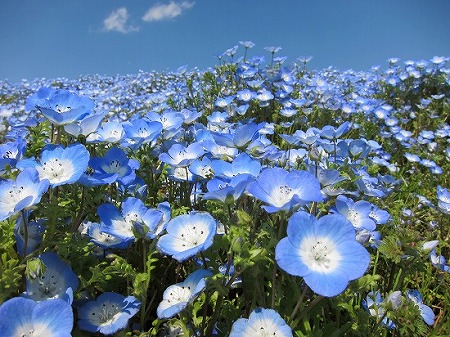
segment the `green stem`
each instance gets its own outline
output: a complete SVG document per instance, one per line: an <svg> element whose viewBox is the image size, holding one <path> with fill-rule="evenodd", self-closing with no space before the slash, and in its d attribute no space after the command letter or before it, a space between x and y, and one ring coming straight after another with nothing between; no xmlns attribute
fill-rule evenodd
<svg viewBox="0 0 450 337"><path fill-rule="evenodd" d="M309 288L307 285L305 285L303 290L289 318L289 322L292 322L298 311L300 307L300 306L303 302L303 300Z"/></svg>
<svg viewBox="0 0 450 337"><path fill-rule="evenodd" d="M214 328L215 324L219 317L220 313L220 311L224 297L219 295L215 305L213 314L208 325L207 329L205 333L205 336L212 336L212 332ZM230 289L232 284L238 276L239 272L235 271L235 272L225 285L226 289L228 290Z"/></svg>
<svg viewBox="0 0 450 337"><path fill-rule="evenodd" d="M324 297L325 296L319 296L317 297L309 303L309 305L302 311L297 319L292 325L292 326L296 326L301 319L318 304Z"/></svg>
<svg viewBox="0 0 450 337"><path fill-rule="evenodd" d="M275 308L276 289L275 285L276 283L276 279L278 268L276 263L274 263L274 266L272 276L272 285L271 304L271 308ZM278 232L277 237L278 241L280 240L284 230L284 214L283 212L278 219Z"/></svg>
<svg viewBox="0 0 450 337"><path fill-rule="evenodd" d="M25 210L22 210L21 213L23 225L24 240L23 255L24 259L27 255L28 235L28 225L26 217Z"/></svg>

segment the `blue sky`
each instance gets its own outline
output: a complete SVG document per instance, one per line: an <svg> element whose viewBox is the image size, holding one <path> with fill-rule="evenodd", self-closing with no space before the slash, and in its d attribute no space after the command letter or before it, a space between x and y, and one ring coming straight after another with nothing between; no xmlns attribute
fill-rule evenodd
<svg viewBox="0 0 450 337"><path fill-rule="evenodd" d="M313 56L310 67L318 70L332 65L341 69L369 70L372 65L385 65L388 58L397 56L404 61L426 59L436 56L450 56L450 0L220 0L163 0L159 1L141 0L126 1L112 0L0 0L0 80L19 81L23 79L67 77L72 78L88 74L113 75L155 70L174 70L183 65L205 69L218 63L216 56L242 41L253 41L256 46L249 51L249 56L271 56L263 47L278 46L283 47L277 56L288 56L287 62L294 62L299 56ZM243 47L239 47L237 55L243 55Z"/></svg>

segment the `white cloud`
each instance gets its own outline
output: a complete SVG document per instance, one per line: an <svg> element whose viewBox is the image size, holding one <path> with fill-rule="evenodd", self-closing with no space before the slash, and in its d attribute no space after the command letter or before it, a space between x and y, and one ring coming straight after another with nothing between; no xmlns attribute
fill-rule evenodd
<svg viewBox="0 0 450 337"><path fill-rule="evenodd" d="M166 4L159 4L155 5L148 9L142 18L143 20L148 22L153 21L157 21L175 18L176 17L182 14L182 12L186 10L191 8L194 4L193 2L185 1L178 3L174 1L170 1L170 3Z"/></svg>
<svg viewBox="0 0 450 337"><path fill-rule="evenodd" d="M127 33L139 30L139 27L132 26L127 24L129 16L127 9L124 6L112 12L103 22L103 31L116 31L122 33Z"/></svg>

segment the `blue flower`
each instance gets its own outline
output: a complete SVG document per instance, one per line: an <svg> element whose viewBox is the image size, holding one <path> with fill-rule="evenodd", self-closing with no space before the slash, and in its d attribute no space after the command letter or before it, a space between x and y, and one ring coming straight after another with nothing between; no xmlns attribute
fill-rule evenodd
<svg viewBox="0 0 450 337"><path fill-rule="evenodd" d="M290 210L297 206L305 205L312 201L321 202L323 199L320 189L319 180L307 171L287 171L281 168L274 167L263 170L256 180L250 183L246 190L256 198L270 205L262 207L269 213L276 212L282 210Z"/></svg>
<svg viewBox="0 0 450 337"><path fill-rule="evenodd" d="M376 228L375 222L370 216L372 209L372 204L364 200L360 200L355 203L353 200L342 195L339 195L336 199L336 207L337 213L342 215L348 220L349 220L356 229L364 229L372 231Z"/></svg>
<svg viewBox="0 0 450 337"><path fill-rule="evenodd" d="M152 143L161 135L162 129L162 123L155 121L150 122L146 120L142 119L136 119L130 122L126 122L122 124L125 134L126 138L129 138L126 141L126 145L131 148L135 150L142 144Z"/></svg>
<svg viewBox="0 0 450 337"><path fill-rule="evenodd" d="M117 147L113 147L107 151L104 157L92 157L89 162L89 167L81 178L79 182L86 186L95 186L105 184L109 184L116 181L126 185L134 181L136 177L135 170L139 168L140 162L134 159L129 159L123 150Z"/></svg>
<svg viewBox="0 0 450 337"><path fill-rule="evenodd" d="M114 121L110 121L105 123L98 129L97 129L95 133L91 133L85 140L89 143L104 142L113 143L117 143L121 141L124 135L124 130L122 124Z"/></svg>
<svg viewBox="0 0 450 337"><path fill-rule="evenodd" d="M231 163L221 160L213 160L211 163L212 170L213 170L216 177L222 177L231 178L243 174L248 174L256 177L259 175L261 168L261 163L258 161L251 158L247 153L244 152L237 155Z"/></svg>
<svg viewBox="0 0 450 337"><path fill-rule="evenodd" d="M372 316L377 318L377 320L382 319L381 323L389 329L394 329L396 326L394 322L386 317L386 311L384 307L386 302L383 301L382 295L378 292L369 292L365 299L362 300L362 305L370 314Z"/></svg>
<svg viewBox="0 0 450 337"><path fill-rule="evenodd" d="M47 179L52 187L59 186L65 184L70 184L78 181L88 167L89 157L89 153L83 144L74 144L65 148L61 146L49 145L43 149L39 163L32 158L20 161L17 165L18 168L22 169L26 167L34 167L39 173L39 177L42 179Z"/></svg>
<svg viewBox="0 0 450 337"><path fill-rule="evenodd" d="M414 302L418 307L420 311L422 317L426 324L430 325L430 326L434 324L435 315L434 314L433 310L428 306L423 303L421 294L420 294L418 290L409 289L406 294L408 299Z"/></svg>
<svg viewBox="0 0 450 337"><path fill-rule="evenodd" d="M64 299L70 302L73 301L70 294L77 289L79 282L77 277L69 265L60 259L57 254L48 252L38 256L45 266L45 271L40 275L38 275L34 278L27 278L26 283L26 293L22 294L26 297L37 301L41 301L54 298ZM68 291L69 288L72 289Z"/></svg>
<svg viewBox="0 0 450 337"><path fill-rule="evenodd" d="M158 249L165 254L170 255L175 259L180 262L194 256L199 252L205 250L211 246L215 235L217 226L216 221L209 213L203 212L191 212L191 213L178 216L168 222L166 227L167 233L159 238L157 245Z"/></svg>
<svg viewBox="0 0 450 337"><path fill-rule="evenodd" d="M128 325L129 320L138 312L141 304L135 297L131 296L126 297L117 293L107 292L102 294L95 300L90 301L81 306L78 310L78 314L79 318L78 325L81 331L82 330L94 333L98 332L106 335L111 335L124 328Z"/></svg>
<svg viewBox="0 0 450 337"><path fill-rule="evenodd" d="M47 336L70 337L73 326L73 314L71 305L65 301L60 299L53 299L40 302L36 302L30 299L19 297L15 297L3 303L0 307L0 336L16 337L29 336Z"/></svg>
<svg viewBox="0 0 450 337"><path fill-rule="evenodd" d="M112 234L103 231L106 229L104 224L102 224L89 222L86 224L87 228L87 234L91 239L92 242L97 245L103 249L113 248L124 249L128 247L129 242L122 238Z"/></svg>
<svg viewBox="0 0 450 337"><path fill-rule="evenodd" d="M161 153L159 156L160 161L168 164L174 167L185 167L190 165L193 161L202 156L205 152L202 143L198 142L197 143L193 143L186 147L182 145L177 143L171 146L167 153Z"/></svg>
<svg viewBox="0 0 450 337"><path fill-rule="evenodd" d="M240 318L236 321L234 323L229 337L260 337L273 336L288 337L293 336L292 330L279 313L272 309L256 308L250 315L248 319Z"/></svg>
<svg viewBox="0 0 450 337"><path fill-rule="evenodd" d="M281 269L294 276L301 276L309 287L318 294L329 297L335 296L344 291L350 280L354 280L362 276L369 265L370 255L362 245L355 240L355 231L351 223L342 216L336 214L323 216L318 220L307 212L301 211L294 214L289 220L287 230L287 236L276 245L275 258Z"/></svg>
<svg viewBox="0 0 450 337"><path fill-rule="evenodd" d="M235 130L228 133L222 133L214 132L213 135L215 141L218 145L241 149L245 149L248 145L250 143L259 137L259 131L262 127L262 125L253 123L248 123L246 124L238 125Z"/></svg>
<svg viewBox="0 0 450 337"><path fill-rule="evenodd" d="M45 104L46 100L52 95L56 92L56 89L49 87L41 87L36 93L28 97L26 101L25 110L29 111L37 109L38 106Z"/></svg>
<svg viewBox="0 0 450 337"><path fill-rule="evenodd" d="M26 146L26 140L23 138L18 138L13 142L8 142L0 145L0 170L4 169L7 164L12 168L14 168L18 160L22 159L25 152Z"/></svg>
<svg viewBox="0 0 450 337"><path fill-rule="evenodd" d="M49 181L45 179L40 181L38 172L32 168L25 168L16 178L16 180L4 180L0 181L0 221L5 219L14 214L20 211L38 203L43 195L47 190L49 186Z"/></svg>
<svg viewBox="0 0 450 337"><path fill-rule="evenodd" d="M190 274L184 281L170 286L164 291L162 300L158 306L157 311L157 316L159 319L166 318L171 318L180 312L190 303L196 298L199 293L205 289L206 285L206 277L212 276L212 272L205 269L200 269Z"/></svg>
<svg viewBox="0 0 450 337"><path fill-rule="evenodd" d="M229 203L233 204L243 193L248 184L253 180L252 176L248 174L242 174L234 177L227 181L221 179L215 178L212 179L207 182L207 186L208 192L203 195L203 200L216 200L225 203Z"/></svg>
<svg viewBox="0 0 450 337"><path fill-rule="evenodd" d="M37 108L50 122L56 125L63 125L71 123L81 119L90 113L94 107L94 101L87 97L80 97L75 93L64 90L57 90L49 95L45 100L37 101Z"/></svg>
<svg viewBox="0 0 450 337"><path fill-rule="evenodd" d="M100 111L102 112L94 113L90 114L77 121L73 123L67 124L64 125L64 129L67 133L76 137L80 135L88 136L90 134L96 131L100 125L101 121L106 116L106 111Z"/></svg>
<svg viewBox="0 0 450 337"><path fill-rule="evenodd" d="M438 209L443 213L446 214L450 214L450 194L449 190L441 186L438 186L437 189Z"/></svg>

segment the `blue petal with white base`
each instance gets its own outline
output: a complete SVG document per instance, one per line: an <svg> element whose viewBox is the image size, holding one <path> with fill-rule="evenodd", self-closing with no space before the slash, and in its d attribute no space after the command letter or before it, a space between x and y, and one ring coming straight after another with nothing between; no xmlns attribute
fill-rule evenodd
<svg viewBox="0 0 450 337"><path fill-rule="evenodd" d="M244 318L239 318L233 325L229 337L266 337L270 336L281 337L293 337L292 330L279 313L272 309L256 308L250 315L248 319Z"/></svg>
<svg viewBox="0 0 450 337"><path fill-rule="evenodd" d="M54 299L43 301L38 303L30 299L19 297L15 297L3 303L0 307L0 336L10 337L43 336L47 336L70 337L73 326L73 314L71 305L64 300Z"/></svg>
<svg viewBox="0 0 450 337"><path fill-rule="evenodd" d="M43 195L48 189L49 185L49 181L45 179L44 180L40 180L37 170L33 168L26 168L17 176L15 181L11 179L0 181L0 221L5 219L14 214L20 211L38 203Z"/></svg>
<svg viewBox="0 0 450 337"><path fill-rule="evenodd" d="M287 230L287 236L276 245L275 258L280 268L292 275L303 277L307 285L315 292L323 296L330 297L336 296L345 290L349 281L362 277L369 265L370 256L364 247L356 241L354 229L350 222L340 215L327 215L318 219L308 213L302 211L294 214L289 220Z"/></svg>
<svg viewBox="0 0 450 337"><path fill-rule="evenodd" d="M127 326L129 321L139 310L141 304L135 297L131 296L126 297L120 294L111 292L101 294L96 300L89 301L79 308L78 313L79 318L78 325L81 330L95 333L99 332L105 335L112 335L118 331L123 329Z"/></svg>
<svg viewBox="0 0 450 337"><path fill-rule="evenodd" d="M189 303L193 301L196 297L206 286L206 277L212 276L212 272L204 269L200 269L190 274L183 282L181 282L170 286L163 292L163 299L160 303L157 309L157 316L159 319L166 318L171 318L183 310Z"/></svg>
<svg viewBox="0 0 450 337"><path fill-rule="evenodd" d="M216 221L209 213L203 212L192 212L188 214L181 215L169 221L166 228L167 234L161 236L157 244L158 249L165 254L170 255L175 259L180 262L194 256L199 252L207 249L212 245L214 236L216 232Z"/></svg>

